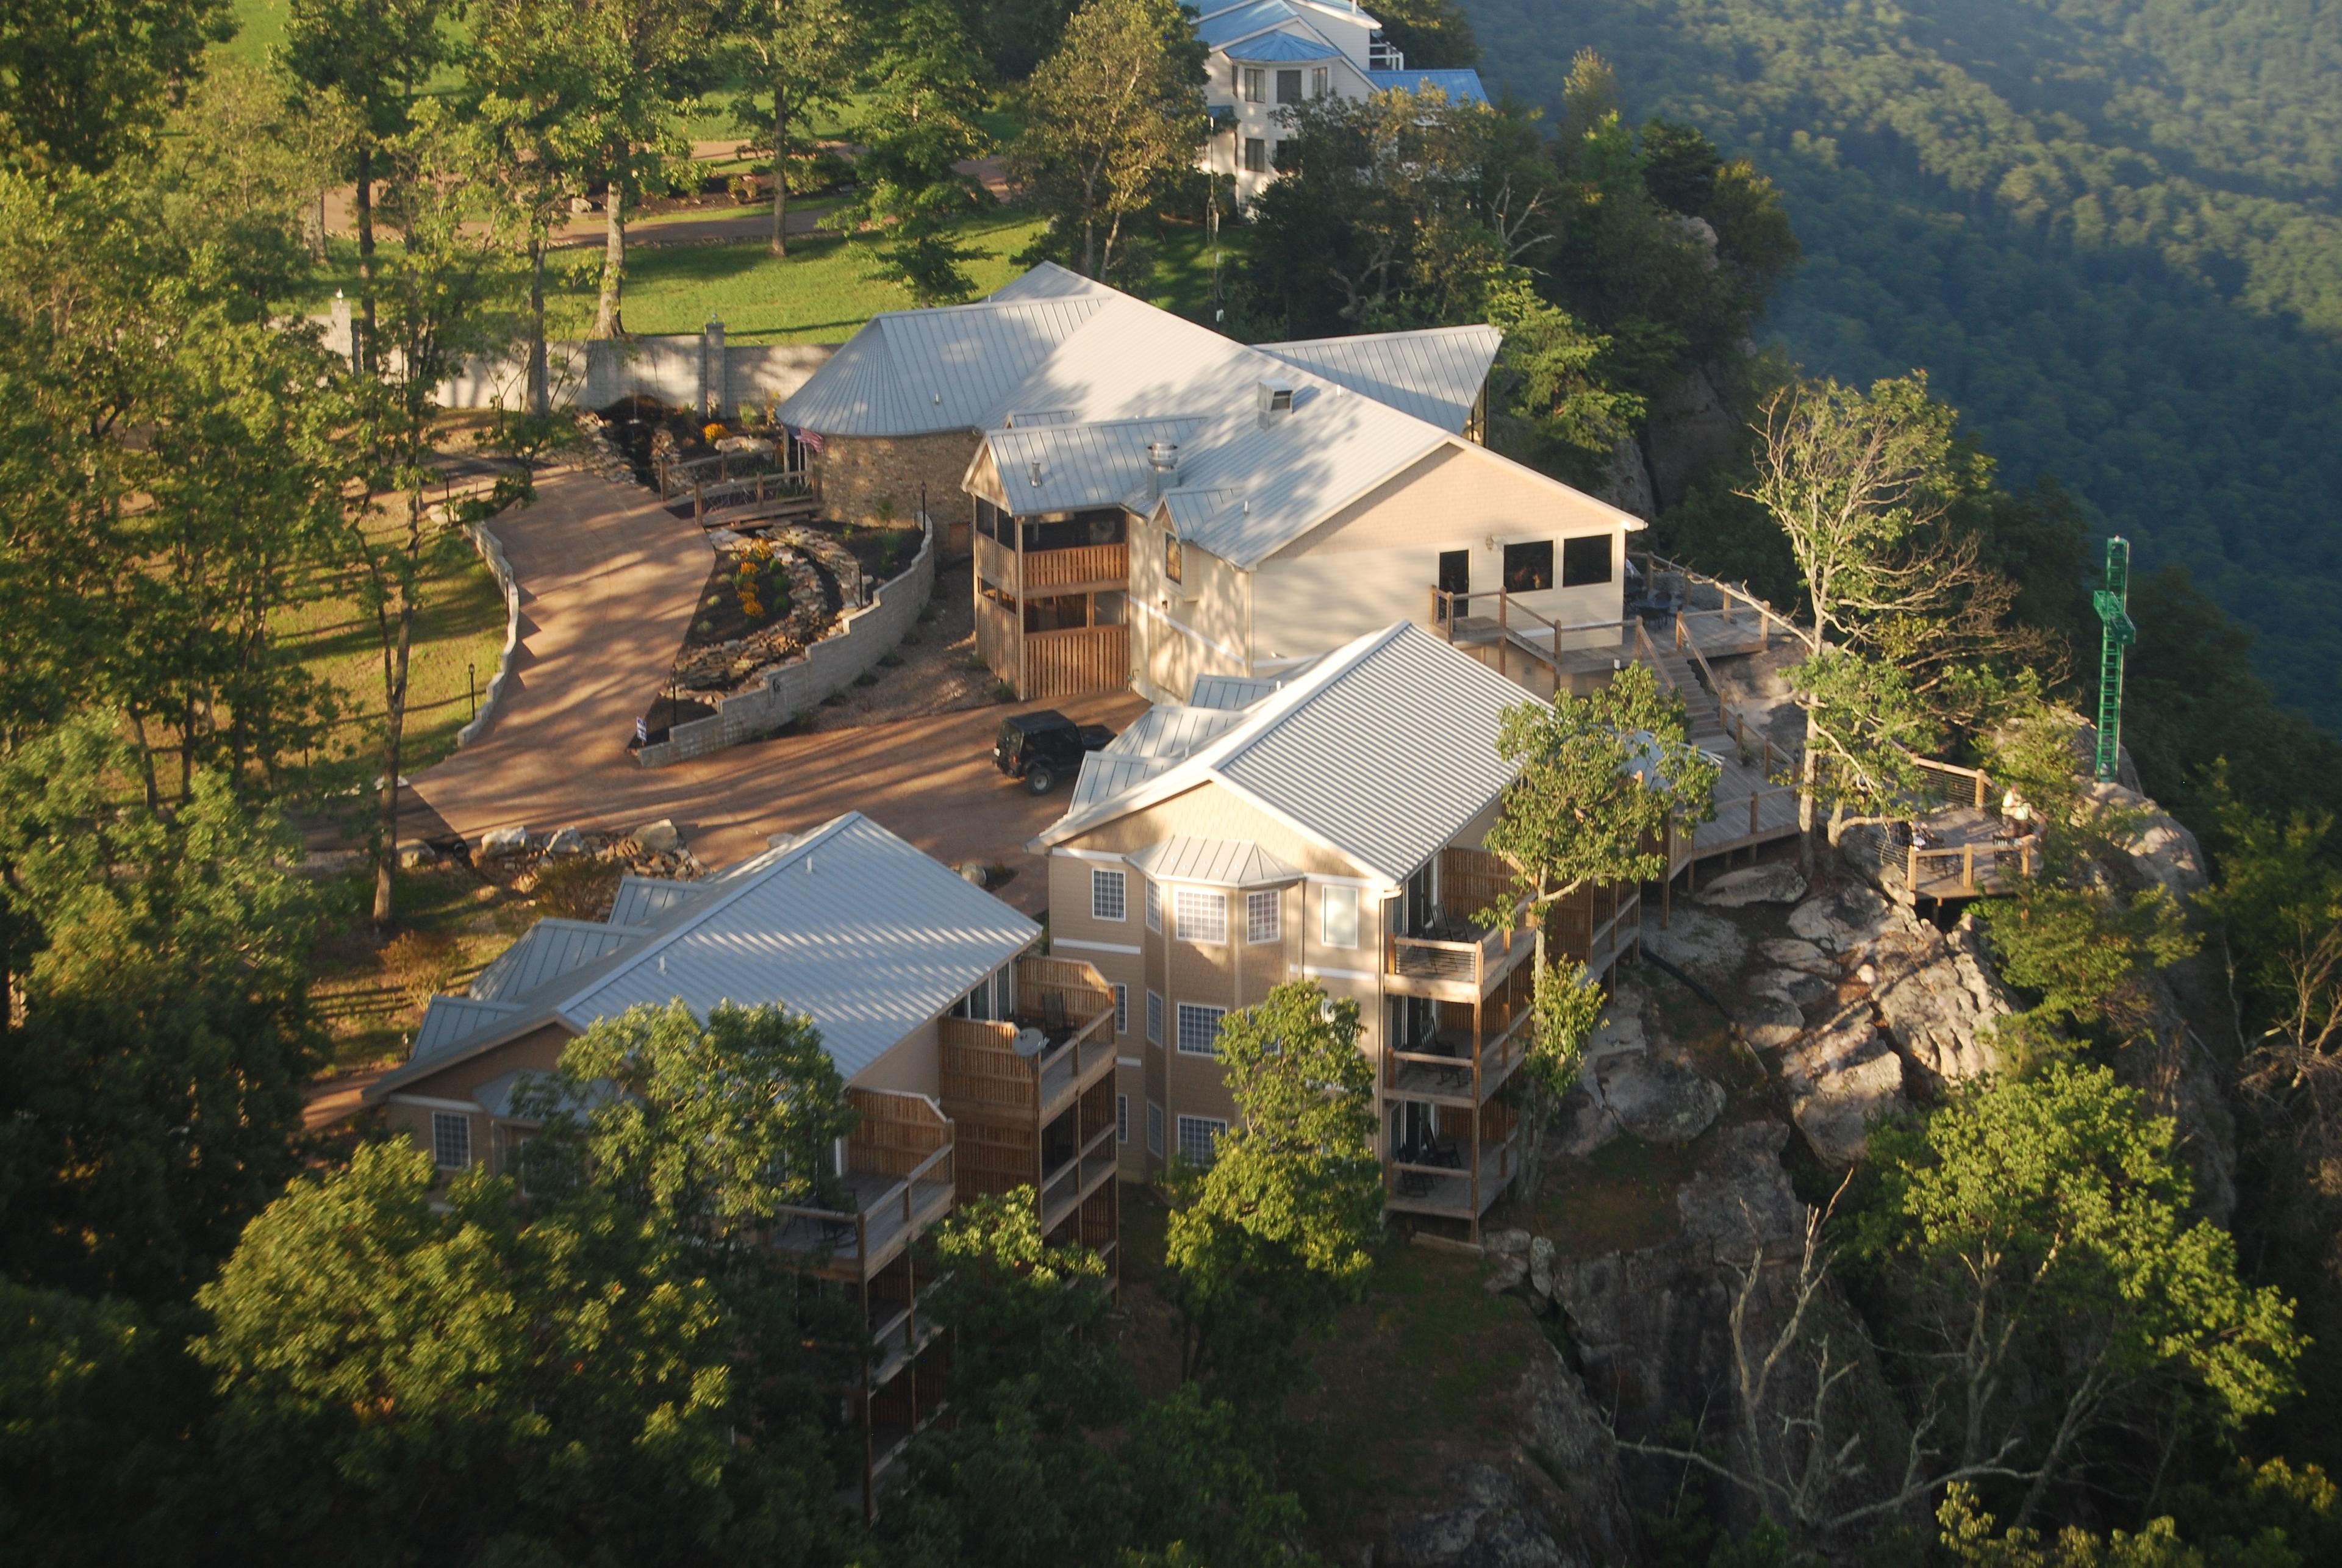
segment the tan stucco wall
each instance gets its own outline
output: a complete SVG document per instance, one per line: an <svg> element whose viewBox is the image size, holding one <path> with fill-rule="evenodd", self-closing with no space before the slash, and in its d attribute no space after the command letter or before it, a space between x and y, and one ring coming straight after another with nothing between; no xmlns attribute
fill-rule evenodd
<svg viewBox="0 0 2342 1568"><path fill-rule="evenodd" d="M1165 570L1166 528L1150 518L1134 523L1129 530L1131 646L1135 684L1152 701L1183 701L1198 675L1207 674L1249 674L1253 656L1251 575L1188 543L1183 549L1182 583L1171 584Z"/></svg>
<svg viewBox="0 0 2342 1568"><path fill-rule="evenodd" d="M1504 544L1552 540L1558 578L1564 539L1599 534L1613 537L1610 583L1515 595L1515 604L1565 625L1617 620L1622 613L1626 524L1612 508L1476 447L1464 444L1441 447L1273 554L1255 574L1253 628L1256 658L1298 657L1323 652L1402 618L1427 624L1441 552L1468 547L1474 590L1495 589L1501 582ZM1495 614L1494 598L1473 604L1473 614Z"/></svg>
<svg viewBox="0 0 2342 1568"><path fill-rule="evenodd" d="M978 443L975 431L952 431L904 437L828 436L817 460L823 509L828 516L859 524L878 522L882 503L891 500L895 517L899 525L916 526L923 484L926 487L929 512L940 525L966 522L971 502L961 483Z"/></svg>
<svg viewBox="0 0 2342 1568"><path fill-rule="evenodd" d="M455 1102L473 1105L472 1094L482 1084L515 1070L548 1071L556 1066L564 1048L574 1035L562 1024L550 1024L504 1044L396 1086L384 1099L381 1111L385 1124L412 1137L426 1153L432 1150L431 1124L434 1111L453 1111ZM475 1108L469 1113L474 1163L494 1164L495 1148L490 1116ZM416 1100L450 1102L444 1105L415 1104Z"/></svg>
<svg viewBox="0 0 2342 1568"><path fill-rule="evenodd" d="M917 1027L848 1081L848 1087L916 1094L940 1098L939 1055L939 1030L937 1021L931 1019Z"/></svg>

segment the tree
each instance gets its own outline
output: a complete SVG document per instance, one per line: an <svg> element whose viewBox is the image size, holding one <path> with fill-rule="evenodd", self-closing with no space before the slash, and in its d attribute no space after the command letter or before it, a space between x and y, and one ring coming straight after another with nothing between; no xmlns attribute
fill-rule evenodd
<svg viewBox="0 0 2342 1568"><path fill-rule="evenodd" d="M801 133L815 114L844 103L863 45L866 17L846 0L740 0L727 16L722 41L742 89L732 102L736 123L750 137L747 146L771 155L773 190L771 251L785 256L786 206L790 172L804 145Z"/></svg>
<svg viewBox="0 0 2342 1568"><path fill-rule="evenodd" d="M376 367L375 185L391 145L411 131L413 111L423 88L447 55L448 0L287 0L284 42L275 50L275 65L291 79L297 93L323 97L338 108L347 134L343 167L352 179L360 267L359 311L353 344L353 364L363 372Z"/></svg>
<svg viewBox="0 0 2342 1568"><path fill-rule="evenodd" d="M235 24L227 0L75 0L68 4L18 4L0 14L0 161L53 170L104 171L123 157L145 149L161 124L167 92L196 73L206 45L231 36Z"/></svg>
<svg viewBox="0 0 2342 1568"><path fill-rule="evenodd" d="M1087 277L1117 276L1126 225L1159 202L1189 173L1207 132L1202 90L1206 51L1185 11L1173 0L1090 0L1068 23L1063 42L1034 75L1026 90L1026 125L1008 156L1013 175L1052 224L1047 245Z"/></svg>
<svg viewBox="0 0 2342 1568"><path fill-rule="evenodd" d="M1534 1203L1541 1183L1545 1133L1564 1097L1579 1079L1585 1045L1603 1020L1605 1001L1601 991L1578 961L1565 956L1534 974L1530 1026L1523 1067L1529 1129L1526 1146L1531 1153L1524 1172L1522 1202Z"/></svg>
<svg viewBox="0 0 2342 1568"><path fill-rule="evenodd" d="M1416 70L1472 66L1479 60L1481 51L1466 14L1456 0L1380 0L1374 12L1388 42L1402 52L1408 68Z"/></svg>
<svg viewBox="0 0 2342 1568"><path fill-rule="evenodd" d="M726 1361L731 1333L713 1289L642 1216L593 1196L532 1211L505 1180L474 1172L436 1195L430 1155L401 1142L362 1146L345 1169L297 1180L254 1223L219 1277L197 1296L212 1324L194 1346L222 1396L212 1454L245 1528L275 1556L308 1553L349 1562L405 1562L429 1549L471 1560L684 1562L764 1560L811 1532L804 1516L826 1505L820 1479L790 1470L792 1454L735 1443L730 1420L736 1384Z"/></svg>
<svg viewBox="0 0 2342 1568"><path fill-rule="evenodd" d="M625 206L627 197L688 154L675 123L678 102L697 85L712 18L708 0L588 0L568 10L569 20L560 35L572 55L565 73L579 91L575 122L582 144L592 148L591 172L605 182L605 256L593 335L601 339L625 336L621 309L625 260Z"/></svg>
<svg viewBox="0 0 2342 1568"><path fill-rule="evenodd" d="M315 906L312 888L286 867L297 854L277 819L245 806L221 774L199 771L186 800L168 816L121 794L137 762L118 736L119 715L99 714L19 748L0 764L0 984L11 1004L0 1029L0 1256L15 1280L150 1303L178 1303L227 1255L243 1226L296 1167L302 1089L317 1058L322 1035L309 1004L304 959Z"/></svg>
<svg viewBox="0 0 2342 1568"><path fill-rule="evenodd" d="M495 305L503 293L505 264L490 232L466 225L469 188L462 180L460 148L445 137L425 132L397 145L384 214L402 237L401 249L379 275L381 318L376 369L356 383L367 444L364 494L344 510L339 547L376 636L382 697L373 923L385 933L395 922L395 880L404 733L414 632L433 569L459 557L465 544L460 524L483 518L531 494L526 474L500 476L489 496L434 509L425 499L434 480L438 389L473 357L500 342L503 325Z"/></svg>
<svg viewBox="0 0 2342 1568"><path fill-rule="evenodd" d="M974 288L962 264L976 253L952 240L951 225L984 200L984 191L955 165L982 151L986 142L977 120L986 104L979 76L983 69L947 0L906 0L879 29L866 76L867 95L855 125L867 149L856 159L857 198L838 207L834 220L850 233L860 226L879 230L878 275L906 287L922 304L964 299Z"/></svg>
<svg viewBox="0 0 2342 1568"><path fill-rule="evenodd" d="M1381 1219L1382 1179L1375 1145L1372 1070L1359 1047L1356 1004L1329 1001L1315 984L1286 981L1260 1004L1225 1018L1216 1048L1240 1120L1218 1142L1209 1166L1174 1171L1167 1253L1183 1325L1183 1375L1206 1379L1243 1403L1276 1399L1300 1374L1296 1344L1303 1334L1329 1329L1333 1312L1363 1290Z"/></svg>
<svg viewBox="0 0 2342 1568"><path fill-rule="evenodd" d="M1512 866L1513 884L1508 901L1482 913L1484 923L1508 927L1526 918L1535 932L1534 964L1539 995L1546 994L1548 914L1556 904L1596 886L1645 882L1667 874L1666 837L1673 827L1705 820L1719 770L1686 739L1682 700L1660 692L1652 670L1637 662L1620 669L1606 686L1585 698L1558 691L1552 704L1527 703L1506 709L1499 729L1497 754L1518 769L1501 797L1497 820L1486 834L1486 849Z"/></svg>
<svg viewBox="0 0 2342 1568"><path fill-rule="evenodd" d="M1526 267L1507 264L1492 271L1482 304L1485 319L1504 335L1490 382L1493 443L1506 454L1537 467L1550 467L1591 454L1608 455L1642 421L1647 409L1644 398L1606 386L1600 365L1610 340L1587 332L1577 321L1537 294Z"/></svg>
<svg viewBox="0 0 2342 1568"><path fill-rule="evenodd" d="M1997 1463L2021 1473L2029 1484L2015 1523L2028 1524L2054 1486L2071 1476L2091 1436L2111 1423L2133 1433L2131 1452L2167 1456L2184 1408L2227 1428L2269 1410L2289 1392L2299 1345L2289 1304L2275 1292L2239 1282L2231 1238L2208 1222L2186 1223L2191 1183L2174 1156L2173 1123L2152 1115L2106 1069L2057 1063L2029 1080L1988 1080L1967 1087L1922 1122L1880 1127L1871 1141L1880 1184L1857 1227L1860 1253L1907 1296L1911 1373L1927 1409L1943 1413L1961 1464Z"/></svg>
<svg viewBox="0 0 2342 1568"><path fill-rule="evenodd" d="M978 1194L960 1205L935 1233L936 1257L942 1270L933 1309L936 1321L956 1333L953 1399L981 1413L991 1410L1012 1384L1019 1386L1009 1397L1046 1430L1060 1433L1069 1425L1104 1426L1126 1414L1136 1400L1122 1363L1089 1333L1112 1309L1104 1259L1086 1246L1048 1243L1040 1233L1036 1194L1029 1183L1005 1194Z"/></svg>

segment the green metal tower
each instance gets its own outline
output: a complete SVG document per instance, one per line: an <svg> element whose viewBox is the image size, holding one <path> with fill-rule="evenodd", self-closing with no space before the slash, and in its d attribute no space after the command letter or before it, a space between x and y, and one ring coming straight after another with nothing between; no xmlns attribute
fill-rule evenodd
<svg viewBox="0 0 2342 1568"><path fill-rule="evenodd" d="M2094 605L2104 626L2097 729L2096 778L2102 783L2116 780L2119 763L2121 710L2126 649L2136 641L2136 626L2127 614L2128 544L2122 536L2111 536L2107 543L2104 586L2094 594Z"/></svg>

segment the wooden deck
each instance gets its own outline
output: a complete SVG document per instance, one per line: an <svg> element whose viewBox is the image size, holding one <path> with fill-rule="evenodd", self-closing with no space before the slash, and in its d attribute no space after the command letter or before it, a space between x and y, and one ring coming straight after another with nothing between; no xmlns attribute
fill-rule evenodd
<svg viewBox="0 0 2342 1568"><path fill-rule="evenodd" d="M823 1277L866 1282L901 1254L912 1241L952 1210L956 1192L948 1175L924 1174L915 1179L895 1178L873 1172L849 1170L842 1179L847 1202L838 1209L793 1208L783 1211L768 1235L772 1245L804 1259ZM950 1149L940 1154L941 1171L949 1173Z"/></svg>
<svg viewBox="0 0 2342 1568"><path fill-rule="evenodd" d="M1516 1129L1510 1138L1481 1148L1476 1183L1472 1171L1447 1167L1405 1164L1393 1160L1386 1167L1386 1209L1390 1212L1463 1219L1476 1224L1506 1189L1520 1169L1522 1134Z"/></svg>

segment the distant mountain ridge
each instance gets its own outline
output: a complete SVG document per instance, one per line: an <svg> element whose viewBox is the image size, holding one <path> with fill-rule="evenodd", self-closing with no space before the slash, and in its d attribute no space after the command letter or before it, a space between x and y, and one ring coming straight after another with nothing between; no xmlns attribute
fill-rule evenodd
<svg viewBox="0 0 2342 1568"><path fill-rule="evenodd" d="M1551 107L1576 49L1591 45L1616 65L1629 118L1660 115L1696 123L1730 151L1748 155L1786 188L1807 259L1777 302L1769 324L1807 368L1860 381L1923 365L2016 484L2047 472L2082 497L2103 526L2132 536L2143 570L2177 562L2260 636L2257 664L2282 700L2335 730L2342 727L2342 0L2239 0L2209 15L2180 0L1924 0L1897 10L1785 0L1466 0L1491 88Z"/></svg>

